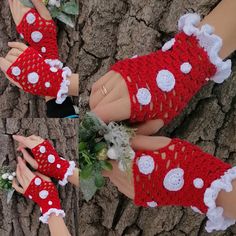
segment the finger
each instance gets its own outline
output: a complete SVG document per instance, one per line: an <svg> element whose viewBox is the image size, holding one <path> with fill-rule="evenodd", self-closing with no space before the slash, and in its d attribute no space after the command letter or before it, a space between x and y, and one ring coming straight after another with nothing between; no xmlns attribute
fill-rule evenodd
<svg viewBox="0 0 236 236"><path fill-rule="evenodd" d="M24 189L18 185L17 181L15 180L17 179L13 179L12 183L12 187L19 193L24 194Z"/></svg>
<svg viewBox="0 0 236 236"><path fill-rule="evenodd" d="M13 11L12 12L13 7L13 1L12 0L8 0L8 3L10 8L11 14Z"/></svg>
<svg viewBox="0 0 236 236"><path fill-rule="evenodd" d="M12 55L8 53L6 57L4 58L11 63L11 64L17 60L17 57Z"/></svg>
<svg viewBox="0 0 236 236"><path fill-rule="evenodd" d="M92 86L91 94L93 94L99 90L102 86L103 85L110 79L117 75L119 73L117 73L113 71L110 71L103 76L97 81L92 85Z"/></svg>
<svg viewBox="0 0 236 236"><path fill-rule="evenodd" d="M0 67L3 72L6 73L6 72L11 65L11 63L9 61L2 57L0 57Z"/></svg>
<svg viewBox="0 0 236 236"><path fill-rule="evenodd" d="M38 169L38 165L37 161L33 158L32 157L24 148L21 148L20 151L22 152L24 160L31 165L34 169Z"/></svg>
<svg viewBox="0 0 236 236"><path fill-rule="evenodd" d="M101 89L99 89L91 96L90 101L90 108L92 109L94 108L104 99L113 91L113 89L119 85L119 82L117 78L111 78L111 79L106 82L108 83L106 83L99 88Z"/></svg>
<svg viewBox="0 0 236 236"><path fill-rule="evenodd" d="M31 0L36 9L40 15L42 17L47 20L51 20L52 19L50 14L46 7L43 3L42 0Z"/></svg>
<svg viewBox="0 0 236 236"><path fill-rule="evenodd" d="M32 172L26 165L22 158L20 157L16 158L18 159L19 167L20 167L21 175L27 186L28 186L30 182L31 182L35 175Z"/></svg>
<svg viewBox="0 0 236 236"><path fill-rule="evenodd" d="M44 175L39 172L35 172L36 175L40 177L46 181L51 182L51 179L48 177Z"/></svg>
<svg viewBox="0 0 236 236"><path fill-rule="evenodd" d="M13 48L7 53L13 56L18 57L22 54L22 51L18 49L14 48Z"/></svg>
<svg viewBox="0 0 236 236"><path fill-rule="evenodd" d="M17 164L16 173L16 177L21 186L24 188L25 184L25 183L21 174L20 168L19 164Z"/></svg>
<svg viewBox="0 0 236 236"><path fill-rule="evenodd" d="M170 138L159 136L161 137L148 136L140 135L136 135L131 141L131 145L134 150L147 150L154 151L164 147L168 145L171 141L171 139Z"/></svg>
<svg viewBox="0 0 236 236"><path fill-rule="evenodd" d="M137 127L137 134L147 135L147 136L149 135L153 135L157 133L164 125L164 124L163 120L159 119L155 119L157 120L152 120L142 123L138 125L137 125L136 129Z"/></svg>
<svg viewBox="0 0 236 236"><path fill-rule="evenodd" d="M122 80L115 84L113 84L113 87L111 91L108 95L104 96L104 98L100 101L98 102L96 106L100 106L105 104L113 102L122 98L122 97L126 97L129 96L128 90L126 84L124 80Z"/></svg>
<svg viewBox="0 0 236 236"><path fill-rule="evenodd" d="M26 137L19 135L13 135L13 139L17 141L26 147L31 149L35 147L36 146L34 141Z"/></svg>
<svg viewBox="0 0 236 236"><path fill-rule="evenodd" d="M27 137L33 141L39 142L43 142L45 140L43 139L39 136L34 135L30 135L32 136Z"/></svg>
<svg viewBox="0 0 236 236"><path fill-rule="evenodd" d="M116 101L102 106L98 106L94 109L91 111L93 112L105 122L108 123L112 121L119 121L128 119L130 116L130 102L129 97L125 97Z"/></svg>
<svg viewBox="0 0 236 236"><path fill-rule="evenodd" d="M24 51L28 48L24 43L18 42L8 42L8 45L9 47L18 49L22 51Z"/></svg>

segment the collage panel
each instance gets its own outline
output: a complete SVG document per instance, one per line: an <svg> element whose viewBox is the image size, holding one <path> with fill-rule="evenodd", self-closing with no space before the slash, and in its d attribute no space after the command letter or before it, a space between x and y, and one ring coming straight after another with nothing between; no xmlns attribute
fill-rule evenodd
<svg viewBox="0 0 236 236"><path fill-rule="evenodd" d="M74 117L78 117L78 89L79 85L78 78L78 46L79 42L78 37L79 32L78 19L78 5L77 1L73 0L40 1L36 0L2 0L0 7L1 16L0 19L0 39L1 45L0 49L1 65L0 98L0 118L7 118L11 117L18 118L31 117L35 118L44 117L55 118Z"/></svg>
<svg viewBox="0 0 236 236"><path fill-rule="evenodd" d="M236 34L236 23L234 15L236 4L229 0L203 1L149 1L81 0L79 17L81 45L79 51L80 95L79 161L80 167L80 194L79 228L81 236L106 235L112 236L201 235L235 235L235 201L236 197L235 170L236 133L235 124L236 111L235 107L236 83L235 64Z"/></svg>
<svg viewBox="0 0 236 236"><path fill-rule="evenodd" d="M78 214L79 210L78 173L78 153L77 149L78 141L77 135L78 129L78 124L76 120L64 119L20 119L8 118L0 120L0 187L0 235L5 236L24 236L28 235L37 236L48 235L67 236L69 235L78 236ZM49 218L46 217L47 211L51 213ZM20 191L25 191L24 196ZM17 190L13 191L14 187ZM50 211L51 208L55 209Z"/></svg>

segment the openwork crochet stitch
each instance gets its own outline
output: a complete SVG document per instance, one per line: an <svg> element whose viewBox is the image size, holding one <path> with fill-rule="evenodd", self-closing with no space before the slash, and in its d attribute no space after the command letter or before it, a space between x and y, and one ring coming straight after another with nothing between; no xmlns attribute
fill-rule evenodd
<svg viewBox="0 0 236 236"><path fill-rule="evenodd" d="M135 193L135 197L134 201L136 205L147 207L153 207L171 205L190 207L194 210L201 213L206 213L208 217L207 230L210 232L215 229L225 229L236 221L228 219L223 216L223 209L216 206L215 202L218 194L222 189L226 191L232 191L231 181L236 178L236 169L231 167L230 165L211 155L204 152L199 148L185 141L178 139L173 139L167 146L156 151L137 151L135 157L133 164L133 170Z"/></svg>
<svg viewBox="0 0 236 236"><path fill-rule="evenodd" d="M61 181L59 183L64 186L67 182L67 178L72 175L75 168L75 163L72 161L68 161L63 158L60 157L54 148L47 139L45 141L32 149L32 153L34 157L38 164L38 168L37 170L41 173L54 178Z"/></svg>
<svg viewBox="0 0 236 236"><path fill-rule="evenodd" d="M44 223L48 223L48 219L50 215L50 214L54 213L58 216L59 215L63 217L65 216L65 214L61 207L57 189L53 183L48 181L43 180L40 176L35 176L33 180L31 182L24 194L24 195L30 199L31 199L40 206L40 209L42 213L42 215L39 219Z"/></svg>
<svg viewBox="0 0 236 236"><path fill-rule="evenodd" d="M34 9L32 8L25 14L17 28L18 33L20 33L21 37L23 37L27 43L38 51L44 58L53 59L57 59L59 58L57 42L57 34L56 25L54 21L52 20L46 20L40 16L38 12Z"/></svg>

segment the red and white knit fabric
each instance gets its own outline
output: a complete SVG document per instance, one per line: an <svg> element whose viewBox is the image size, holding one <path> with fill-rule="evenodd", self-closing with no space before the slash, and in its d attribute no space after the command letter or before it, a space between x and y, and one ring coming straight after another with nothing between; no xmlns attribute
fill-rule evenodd
<svg viewBox="0 0 236 236"><path fill-rule="evenodd" d="M52 177L58 180L61 185L65 185L68 181L67 180L69 176L73 175L73 174L75 167L75 162L73 161L68 161L63 158L60 157L54 148L47 139L45 141L35 147L31 150L34 157L38 164L38 168L37 170L41 173L47 176Z"/></svg>
<svg viewBox="0 0 236 236"><path fill-rule="evenodd" d="M57 31L55 22L52 20L46 20L40 16L38 12L34 9L32 8L24 15L20 23L17 27L17 30L19 34L23 37L28 44L39 52L44 58L51 59L57 59L59 58L57 42Z"/></svg>
<svg viewBox="0 0 236 236"><path fill-rule="evenodd" d="M30 183L24 194L27 197L32 200L40 206L40 209L42 213L42 216L38 219L44 223L48 223L49 218L52 213L57 214L55 215L60 216L64 217L65 216L65 212L61 209L60 201L57 189L53 183L48 181L43 180L40 176L35 176Z"/></svg>
<svg viewBox="0 0 236 236"><path fill-rule="evenodd" d="M187 14L180 18L179 23L179 28L180 32L163 46L161 50L155 52L148 55L128 59L118 62L111 67L111 70L115 71L121 74L125 81L129 92L131 105L131 113L130 120L133 122L141 122L152 119L162 119L166 125L183 110L190 100L200 89L204 85L210 80L220 83L230 76L231 70L231 60L223 62L218 55L222 45L222 39L213 34L213 29L208 25L203 25L200 30L196 27L200 21L200 17L196 14Z"/></svg>
<svg viewBox="0 0 236 236"><path fill-rule="evenodd" d="M136 205L147 207L152 207L172 205L190 207L197 212L206 213L208 221L205 229L209 232L216 230L223 230L235 223L235 220L229 219L223 216L223 209L216 206L216 199L220 190L232 191L232 186L231 181L236 178L236 167L231 168L231 165L223 162L219 159L211 155L204 152L199 148L188 142L178 139L173 139L167 146L156 151L137 151L135 157L133 164L133 173L134 179L135 197L134 201Z"/></svg>
<svg viewBox="0 0 236 236"><path fill-rule="evenodd" d="M6 74L12 79L16 82L20 84L24 91L36 95L56 97L57 98L56 103L60 104L66 99L68 91L68 87L70 83L68 77L72 74L71 70L67 67L62 68L62 63L58 60L53 60L44 59L33 47L28 47L7 70Z"/></svg>

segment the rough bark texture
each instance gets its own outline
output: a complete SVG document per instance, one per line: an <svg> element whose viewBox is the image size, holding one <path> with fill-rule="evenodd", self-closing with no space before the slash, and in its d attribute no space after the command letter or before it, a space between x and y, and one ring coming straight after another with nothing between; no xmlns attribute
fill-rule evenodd
<svg viewBox="0 0 236 236"><path fill-rule="evenodd" d="M46 117L45 108L45 102L43 98L42 98L25 93L14 85L10 84L8 80L1 71L0 88L0 117L3 118L13 117L17 118L22 117ZM73 29L62 24L59 24L58 40L60 52L61 59L65 64L71 68L73 72L78 72L78 47L79 43L78 30L78 25ZM2 0L0 6L0 56L5 56L9 49L6 42L19 40L15 24L11 16L11 13L8 4L8 0ZM78 106L78 98L74 98L74 103ZM76 22L78 23L78 18Z"/></svg>
<svg viewBox="0 0 236 236"><path fill-rule="evenodd" d="M34 134L51 140L58 151L60 155L70 160L76 160L77 152L77 122L67 119L62 120L56 119L25 119L21 120L12 118L7 119L0 119L0 167L4 165L8 165L14 168L16 164L16 157L20 154L16 152L17 143L13 141L12 136L14 134L30 135ZM40 224L38 219L40 215L39 207L37 206L31 201L20 195L15 193L12 200L7 205L6 198L6 194L2 192L0 195L0 236L21 236L30 235L35 236L50 235L47 224ZM65 221L72 236L78 236L78 204L79 198L78 190L70 184L67 184L66 187L59 187L59 189L62 206L66 213Z"/></svg>
<svg viewBox="0 0 236 236"><path fill-rule="evenodd" d="M81 87L80 104L82 113L88 110L88 99L92 83L102 75L106 73L110 65L117 59L145 54L159 48L168 39L173 36L176 30L177 19L186 12L196 11L203 15L208 14L210 10L216 6L219 1L202 0L198 1L176 0L161 1L155 0L124 0L120 1L112 0L81 0L80 11L80 35L79 68L81 79ZM87 203L81 199L80 204L80 236L107 235L111 236L120 235L132 236L141 235L149 236L158 235L176 235L180 236L185 235L208 235L204 229L206 219L202 216L192 212L192 210L179 207L163 207L155 209L147 209L135 207L132 202L122 195L112 184L108 183L106 187L101 190L91 202ZM188 107L171 125L161 132L169 136L180 137L199 145L206 151L210 152L235 165L236 149L236 124L235 120L236 110L236 67L233 67L234 72L230 79L221 85L210 83L192 100ZM211 233L211 235L236 235L236 227L234 226L224 232ZM232 59L235 65L236 60Z"/></svg>

